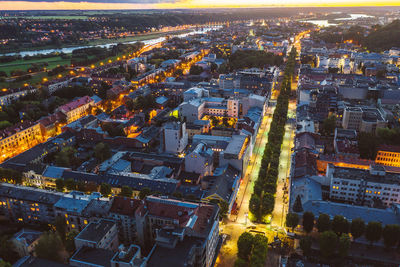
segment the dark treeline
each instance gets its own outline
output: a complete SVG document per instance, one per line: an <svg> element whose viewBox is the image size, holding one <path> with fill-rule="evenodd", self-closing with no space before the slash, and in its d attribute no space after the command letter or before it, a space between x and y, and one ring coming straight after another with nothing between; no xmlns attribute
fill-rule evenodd
<svg viewBox="0 0 400 267"><path fill-rule="evenodd" d="M328 43L340 43L344 41L350 40L355 43L365 47L371 51L375 51L380 52L384 50L387 50L393 47L400 47L400 20L396 20L391 23L385 26L377 25L373 26L369 33L366 32L366 29L359 26L355 26L351 27L347 30L343 29L339 27L332 27L323 32L318 32L314 33L314 37Z"/></svg>

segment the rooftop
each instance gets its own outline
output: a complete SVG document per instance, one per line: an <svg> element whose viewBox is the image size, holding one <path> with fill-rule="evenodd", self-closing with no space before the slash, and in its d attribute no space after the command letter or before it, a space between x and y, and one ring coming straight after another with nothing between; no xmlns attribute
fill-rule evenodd
<svg viewBox="0 0 400 267"><path fill-rule="evenodd" d="M364 180L370 182L384 184L396 184L400 185L400 174L385 171L383 166L374 166L372 169L368 170L352 168L339 167L335 166L333 173L333 177L342 179L359 180ZM377 167L381 167L378 170Z"/></svg>
<svg viewBox="0 0 400 267"><path fill-rule="evenodd" d="M102 219L96 222L90 222L76 237L76 239L84 240L87 241L97 243L106 235L115 224L115 222L111 220Z"/></svg>
<svg viewBox="0 0 400 267"><path fill-rule="evenodd" d="M113 203L110 210L111 213L115 213L128 216L134 216L135 211L140 205L140 200L127 198L125 197L116 197L113 199Z"/></svg>
<svg viewBox="0 0 400 267"><path fill-rule="evenodd" d="M79 98L64 105L59 107L58 110L65 112L65 113L75 109L81 106L89 103L95 100L93 100L93 99L88 96L84 96L84 97Z"/></svg>
<svg viewBox="0 0 400 267"><path fill-rule="evenodd" d="M85 263L91 266L106 267L111 267L111 260L115 254L114 252L109 250L97 248L82 247L71 257L70 261L77 261L81 264Z"/></svg>
<svg viewBox="0 0 400 267"><path fill-rule="evenodd" d="M392 209L380 209L372 208L364 206L359 206L347 204L332 202L325 201L321 200L314 200L303 203L303 207L304 211L311 211L317 217L323 213L327 214L332 218L336 215L341 215L350 221L356 218L360 218L364 220L366 224L371 221L375 221L380 222L384 225L389 224L400 224L400 214Z"/></svg>

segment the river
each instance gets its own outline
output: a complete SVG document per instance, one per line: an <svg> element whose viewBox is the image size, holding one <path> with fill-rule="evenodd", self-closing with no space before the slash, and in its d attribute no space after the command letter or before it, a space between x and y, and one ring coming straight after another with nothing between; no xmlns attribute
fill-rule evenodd
<svg viewBox="0 0 400 267"><path fill-rule="evenodd" d="M320 27L324 27L335 26L339 25L336 23L330 23L329 20L316 20L310 19L312 20L304 20L300 22L312 23ZM350 17L343 18L339 18L333 19L336 21L354 20L361 18L370 18L374 17L369 15L363 14L350 14L349 13Z"/></svg>
<svg viewBox="0 0 400 267"><path fill-rule="evenodd" d="M96 47L110 48L111 47L118 44L118 42L112 42L106 44L92 45L80 46L60 48L50 49L35 50L16 52L10 53L0 54L0 56L7 56L20 55L23 57L27 55L30 56L40 54L61 53L65 53L67 54L72 53L73 50L85 48ZM212 30L215 30L223 26L211 26L213 27L207 26L209 27L204 27L199 30L194 30L188 33L178 34L171 35L171 37L185 37L190 35L199 34L205 33ZM166 36L145 40L141 40L145 45L149 45L158 43L166 40ZM121 42L119 43L131 44L139 41L131 41L127 42Z"/></svg>

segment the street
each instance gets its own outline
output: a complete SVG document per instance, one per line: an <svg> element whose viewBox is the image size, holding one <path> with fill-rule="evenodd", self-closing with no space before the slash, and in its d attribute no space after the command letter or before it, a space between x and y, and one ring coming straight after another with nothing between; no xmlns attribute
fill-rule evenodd
<svg viewBox="0 0 400 267"><path fill-rule="evenodd" d="M295 126L288 120L285 129L285 133L280 158L280 164L275 201L275 206L272 215L271 225L255 224L250 221L248 217L249 211L249 202L253 191L254 183L258 175L261 161L268 138L268 134L273 114L275 107L270 105L267 110L260 128L250 161L244 177L240 186L238 194L236 199L238 211L238 215L230 215L220 226L220 230L221 234L227 234L229 237L226 242L221 248L219 255L216 262L216 266L233 266L236 258L237 250L237 241L240 235L250 226L255 233L258 231L265 233L271 243L278 232L282 233L284 230L286 213L288 209L288 196L289 188L284 190L285 184L289 185L288 179L290 172L290 166L294 135L295 135ZM288 115L288 119L295 118L296 108L296 100L289 101ZM272 94L270 103L275 102L278 95L277 90L272 90ZM292 89L296 90L298 84L292 83Z"/></svg>

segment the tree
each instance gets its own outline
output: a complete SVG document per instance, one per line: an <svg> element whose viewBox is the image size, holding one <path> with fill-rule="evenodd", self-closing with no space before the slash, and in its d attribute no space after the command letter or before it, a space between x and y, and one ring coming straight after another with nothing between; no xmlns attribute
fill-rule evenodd
<svg viewBox="0 0 400 267"><path fill-rule="evenodd" d="M248 261L253 247L254 237L253 235L247 232L243 232L239 237L238 242L237 240L238 253L238 257L247 261Z"/></svg>
<svg viewBox="0 0 400 267"><path fill-rule="evenodd" d="M0 267L12 267L11 263L7 262L3 260L0 260Z"/></svg>
<svg viewBox="0 0 400 267"><path fill-rule="evenodd" d="M377 152L377 148L379 143L379 141L374 134L370 133L360 132L358 135L358 148L360 153L360 157L364 159L368 159L375 160Z"/></svg>
<svg viewBox="0 0 400 267"><path fill-rule="evenodd" d="M305 236L300 239L300 247L303 252L303 253L305 256L310 255L311 251L312 242L312 238L309 236Z"/></svg>
<svg viewBox="0 0 400 267"><path fill-rule="evenodd" d="M364 234L365 228L365 222L360 218L356 218L352 220L351 224L350 231L354 239L356 239L360 237Z"/></svg>
<svg viewBox="0 0 400 267"><path fill-rule="evenodd" d="M314 224L314 214L312 212L306 211L308 212L304 212L303 217L303 229L308 233L309 233L313 230Z"/></svg>
<svg viewBox="0 0 400 267"><path fill-rule="evenodd" d="M327 259L329 259L333 257L336 251L337 244L338 240L337 235L332 231L325 231L320 235L319 240L320 251L323 257Z"/></svg>
<svg viewBox="0 0 400 267"><path fill-rule="evenodd" d="M192 65L189 72L191 76L192 75L199 75L203 72L203 68L201 66L193 65Z"/></svg>
<svg viewBox="0 0 400 267"><path fill-rule="evenodd" d="M400 240L400 225L392 224L391 225L387 225L384 227L382 235L384 242L386 248L390 248L396 245Z"/></svg>
<svg viewBox="0 0 400 267"><path fill-rule="evenodd" d="M67 190L71 191L72 190L76 190L76 181L75 183L74 179L70 178L65 181L65 185L67 189Z"/></svg>
<svg viewBox="0 0 400 267"><path fill-rule="evenodd" d="M35 253L36 253L37 257L54 261L61 262L62 262L62 256L61 254L63 250L63 246L60 237L56 234L52 232L45 232L39 240L34 249Z"/></svg>
<svg viewBox="0 0 400 267"><path fill-rule="evenodd" d="M108 145L103 143L99 143L95 146L94 151L94 155L99 162L102 162L107 159L111 157L111 151Z"/></svg>
<svg viewBox="0 0 400 267"><path fill-rule="evenodd" d="M317 221L317 226L318 232L324 232L330 230L331 226L331 223L329 215L325 214L320 214Z"/></svg>
<svg viewBox="0 0 400 267"><path fill-rule="evenodd" d="M332 114L332 115L329 116L323 121L321 129L321 134L326 136L330 136L333 135L336 127L336 116Z"/></svg>
<svg viewBox="0 0 400 267"><path fill-rule="evenodd" d="M250 259L250 266L258 267L262 267L265 266L266 256L267 258L268 242L268 238L262 235L258 234L254 236L253 247Z"/></svg>
<svg viewBox="0 0 400 267"><path fill-rule="evenodd" d="M67 227L66 221L64 217L60 216L57 216L55 220L55 221L54 225L58 234L62 241L64 241L66 237Z"/></svg>
<svg viewBox="0 0 400 267"><path fill-rule="evenodd" d="M139 193L139 198L142 200L147 196L151 194L151 190L149 188L145 187L146 188L142 188Z"/></svg>
<svg viewBox="0 0 400 267"><path fill-rule="evenodd" d="M349 251L351 242L350 238L348 234L342 234L339 239L338 242L338 253L341 258L343 258L347 256Z"/></svg>
<svg viewBox="0 0 400 267"><path fill-rule="evenodd" d="M246 267L248 266L248 262L241 258L237 258L234 264L234 267Z"/></svg>
<svg viewBox="0 0 400 267"><path fill-rule="evenodd" d="M227 216L228 211L229 207L229 206L227 202L222 200L218 202L219 209L219 213L220 219L222 219Z"/></svg>
<svg viewBox="0 0 400 267"><path fill-rule="evenodd" d="M268 214L272 213L274 208L275 202L275 197L273 194L267 193L265 192L262 198L261 209L261 217Z"/></svg>
<svg viewBox="0 0 400 267"><path fill-rule="evenodd" d="M229 127L230 126L229 121L230 120L226 117L223 117L222 122L225 127Z"/></svg>
<svg viewBox="0 0 400 267"><path fill-rule="evenodd" d="M255 216L257 220L260 220L261 218L260 210L261 202L259 195L253 194L252 195L249 202L249 209L251 213Z"/></svg>
<svg viewBox="0 0 400 267"><path fill-rule="evenodd" d="M110 185L106 183L102 183L100 186L100 192L102 195L108 197L106 196L110 195L111 191L111 187Z"/></svg>
<svg viewBox="0 0 400 267"><path fill-rule="evenodd" d="M365 233L365 237L369 242L370 240L371 245L375 242L379 241L380 237L381 239L382 231L382 226L380 222L375 222L371 221L373 222L369 222L366 228Z"/></svg>
<svg viewBox="0 0 400 267"><path fill-rule="evenodd" d="M72 253L76 250L75 243L75 238L79 233L76 231L72 231L67 234L65 242L65 246L66 250L70 253Z"/></svg>
<svg viewBox="0 0 400 267"><path fill-rule="evenodd" d="M122 186L120 194L120 196L129 197L129 199L132 195L133 191L131 187L127 186Z"/></svg>
<svg viewBox="0 0 400 267"><path fill-rule="evenodd" d="M17 184L21 184L22 182L22 173L18 171L12 169L4 168L0 168L0 178L5 179L6 179L7 182Z"/></svg>
<svg viewBox="0 0 400 267"><path fill-rule="evenodd" d="M13 262L17 261L20 257L16 251L15 248L14 243L11 241L9 236L3 235L0 238L0 259L2 259L7 262Z"/></svg>
<svg viewBox="0 0 400 267"><path fill-rule="evenodd" d="M340 215L336 215L333 220L332 223L332 229L337 235L341 235L343 233L348 233L349 229L349 223L344 217Z"/></svg>
<svg viewBox="0 0 400 267"><path fill-rule="evenodd" d="M291 212L287 213L286 218L286 226L292 228L292 231L294 231L294 230L297 226L299 222L299 216L295 213L289 213Z"/></svg>
<svg viewBox="0 0 400 267"><path fill-rule="evenodd" d="M293 211L296 212L302 212L303 210L302 204L301 200L300 195L297 195L297 196L294 203L293 207Z"/></svg>
<svg viewBox="0 0 400 267"><path fill-rule="evenodd" d="M56 187L57 191L62 192L64 191L65 183L64 185L64 180L61 178L57 179L56 180Z"/></svg>

